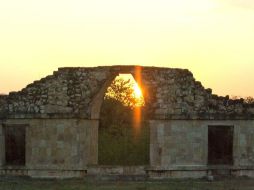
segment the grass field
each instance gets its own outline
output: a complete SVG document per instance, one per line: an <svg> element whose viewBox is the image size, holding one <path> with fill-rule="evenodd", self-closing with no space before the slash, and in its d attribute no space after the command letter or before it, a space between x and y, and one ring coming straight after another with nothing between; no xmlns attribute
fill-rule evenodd
<svg viewBox="0 0 254 190"><path fill-rule="evenodd" d="M55 190L254 190L254 179L229 179L219 180L211 182L204 180L180 180L156 181L134 182L125 182L121 181L111 182L103 182L83 180L57 180L19 179L5 179L0 178L0 190Z"/></svg>

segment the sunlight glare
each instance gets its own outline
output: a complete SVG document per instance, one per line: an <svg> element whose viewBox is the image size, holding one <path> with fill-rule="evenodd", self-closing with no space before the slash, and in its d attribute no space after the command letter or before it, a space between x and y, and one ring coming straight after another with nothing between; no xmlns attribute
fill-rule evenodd
<svg viewBox="0 0 254 190"><path fill-rule="evenodd" d="M139 99L140 98L142 97L142 93L140 87L139 88L138 84L135 83L134 88L133 86L134 90L134 96Z"/></svg>
<svg viewBox="0 0 254 190"><path fill-rule="evenodd" d="M125 80L130 80L131 84L132 84L131 88L133 88L133 96L136 100L136 104L135 106L137 107L144 106L144 102L145 104L142 90L140 87L137 82L131 74L119 74L119 77L124 79Z"/></svg>

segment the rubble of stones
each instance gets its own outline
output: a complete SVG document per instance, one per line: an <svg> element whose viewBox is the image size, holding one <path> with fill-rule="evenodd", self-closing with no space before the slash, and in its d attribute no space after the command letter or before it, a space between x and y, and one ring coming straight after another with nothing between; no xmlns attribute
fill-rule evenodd
<svg viewBox="0 0 254 190"><path fill-rule="evenodd" d="M46 77L29 85L25 88L18 92L12 92L8 95L0 95L0 117L9 117L12 115L20 115L23 117L52 117L56 115L63 117L78 117L89 118L92 99L100 90L105 82L112 76L122 73L131 73L135 78L135 66L114 66L110 67L78 68L61 68L52 75ZM141 67L142 83L141 85L144 89L144 95L146 103L145 109L150 111L150 118L155 119L254 119L254 104L250 104L244 103L243 99L235 100L230 99L229 96L223 97L213 95L211 89L205 89L200 82L196 81L190 71L183 69L178 69L151 67Z"/></svg>

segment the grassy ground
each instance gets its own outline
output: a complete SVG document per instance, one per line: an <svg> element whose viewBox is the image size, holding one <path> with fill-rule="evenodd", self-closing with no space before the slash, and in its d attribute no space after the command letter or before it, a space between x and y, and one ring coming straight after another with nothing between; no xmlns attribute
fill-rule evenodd
<svg viewBox="0 0 254 190"><path fill-rule="evenodd" d="M0 179L0 190L45 190L43 189L52 190L213 190L254 190L254 179L229 179L219 180L211 182L204 180L171 180L159 182L158 181L134 182L123 182L119 181L115 182L99 182L83 180L43 180L21 179Z"/></svg>

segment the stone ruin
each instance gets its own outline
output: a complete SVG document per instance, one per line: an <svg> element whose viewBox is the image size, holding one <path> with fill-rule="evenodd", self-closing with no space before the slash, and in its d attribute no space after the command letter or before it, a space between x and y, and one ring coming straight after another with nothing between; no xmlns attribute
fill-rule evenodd
<svg viewBox="0 0 254 190"><path fill-rule="evenodd" d="M254 143L252 139L254 134L254 104L245 103L243 99L233 100L227 96L223 97L212 94L212 90L204 88L201 83L195 80L192 73L185 69L179 69L152 67L130 66L107 66L103 67L60 68L51 75L34 82L18 92L12 92L7 95L0 96L0 175L22 175L34 177L83 177L89 175L141 175L151 178L199 178L220 173L237 176L254 176ZM100 120L100 109L107 88L118 74L132 74L142 88L146 104L145 108L150 130L150 164L143 166L99 166L98 161L98 128Z"/></svg>

